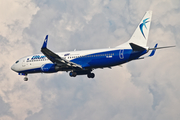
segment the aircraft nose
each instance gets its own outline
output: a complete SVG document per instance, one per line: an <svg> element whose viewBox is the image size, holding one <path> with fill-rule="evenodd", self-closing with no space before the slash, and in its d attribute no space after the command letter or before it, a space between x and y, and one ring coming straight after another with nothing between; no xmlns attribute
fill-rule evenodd
<svg viewBox="0 0 180 120"><path fill-rule="evenodd" d="M14 64L13 66L12 64L11 69L16 72L17 71Z"/></svg>

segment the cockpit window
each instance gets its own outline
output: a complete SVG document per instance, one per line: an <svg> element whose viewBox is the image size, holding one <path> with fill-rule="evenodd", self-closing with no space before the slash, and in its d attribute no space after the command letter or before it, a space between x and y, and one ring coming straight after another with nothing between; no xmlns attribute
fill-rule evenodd
<svg viewBox="0 0 180 120"><path fill-rule="evenodd" d="M18 62L20 61L16 61L16 65Z"/></svg>

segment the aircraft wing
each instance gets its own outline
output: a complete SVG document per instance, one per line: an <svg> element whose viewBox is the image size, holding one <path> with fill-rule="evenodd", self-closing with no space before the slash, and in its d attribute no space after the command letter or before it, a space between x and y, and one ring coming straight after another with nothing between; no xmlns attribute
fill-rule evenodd
<svg viewBox="0 0 180 120"><path fill-rule="evenodd" d="M59 66L64 66L78 68L82 69L83 68L79 65L75 63L69 61L65 59L64 59L47 48L48 35L47 35L44 41L43 45L41 49L41 51L50 61Z"/></svg>

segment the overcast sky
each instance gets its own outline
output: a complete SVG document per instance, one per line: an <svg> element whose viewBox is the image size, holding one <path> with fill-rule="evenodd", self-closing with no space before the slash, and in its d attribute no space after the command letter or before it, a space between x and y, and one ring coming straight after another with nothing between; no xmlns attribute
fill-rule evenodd
<svg viewBox="0 0 180 120"><path fill-rule="evenodd" d="M1 58L0 63L0 119L3 120L92 120L170 120L178 120L180 117L180 65L179 61L180 59L180 1L178 0L0 0L0 54ZM112 69L100 69L93 71L97 76L93 79L89 79L85 76L78 76L74 78L69 77L68 73L60 72L53 74L36 74L28 75L29 81L24 83L23 77L14 72L10 69L11 65L17 60L22 57L34 54L39 53L45 36L49 35L48 47L53 51L66 51L100 48L115 47L127 41L131 36L147 10L153 10L152 22L149 37L148 46L152 47L157 43L161 46L176 45L176 48L157 50L155 56L142 60L133 61Z"/></svg>

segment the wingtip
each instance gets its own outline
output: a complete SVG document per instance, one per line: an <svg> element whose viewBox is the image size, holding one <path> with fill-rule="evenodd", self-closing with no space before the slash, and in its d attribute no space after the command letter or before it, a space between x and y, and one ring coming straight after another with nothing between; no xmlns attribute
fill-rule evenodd
<svg viewBox="0 0 180 120"><path fill-rule="evenodd" d="M48 39L48 35L46 35L45 39Z"/></svg>
<svg viewBox="0 0 180 120"><path fill-rule="evenodd" d="M158 44L157 42L154 48L157 48Z"/></svg>

